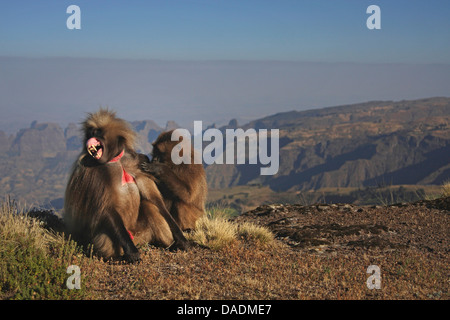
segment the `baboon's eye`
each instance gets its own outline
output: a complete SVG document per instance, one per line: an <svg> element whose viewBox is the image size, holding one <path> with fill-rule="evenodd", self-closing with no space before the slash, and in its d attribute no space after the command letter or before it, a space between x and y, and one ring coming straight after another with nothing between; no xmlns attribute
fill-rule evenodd
<svg viewBox="0 0 450 320"><path fill-rule="evenodd" d="M102 135L102 130L100 129L93 129L92 132L92 136L97 137L101 137Z"/></svg>

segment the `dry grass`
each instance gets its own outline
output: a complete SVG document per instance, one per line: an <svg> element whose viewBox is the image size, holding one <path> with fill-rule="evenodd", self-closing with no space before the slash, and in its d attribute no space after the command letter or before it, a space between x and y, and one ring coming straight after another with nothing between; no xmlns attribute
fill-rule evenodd
<svg viewBox="0 0 450 320"><path fill-rule="evenodd" d="M226 211L217 208L211 210L204 216L197 221L195 230L188 234L186 234L187 239L193 241L201 246L209 248L213 250L219 250L225 247L232 245L241 240L253 243L259 245L270 245L274 240L274 235L266 228L248 222L240 223L233 222L228 220Z"/></svg>
<svg viewBox="0 0 450 320"><path fill-rule="evenodd" d="M0 211L0 250L5 247L6 242L11 243L23 239L31 239L34 247L38 249L47 249L50 244L58 241L58 235L53 234L41 227L41 223L36 220L27 218L27 215L17 209L15 202L8 199L8 200L1 204Z"/></svg>
<svg viewBox="0 0 450 320"><path fill-rule="evenodd" d="M442 197L450 197L450 180L448 180L444 182L442 186Z"/></svg>
<svg viewBox="0 0 450 320"><path fill-rule="evenodd" d="M220 217L211 218L207 216L204 216L197 221L195 230L190 234L186 235L189 240L196 242L196 243L214 250L217 250L229 245L237 241L237 231L236 226L225 219Z"/></svg>
<svg viewBox="0 0 450 320"><path fill-rule="evenodd" d="M258 226L252 223L248 222L244 222L237 225L238 231L238 235L242 238L248 241L253 242L260 245L269 245L273 244L274 239L274 235L271 231L264 227Z"/></svg>
<svg viewBox="0 0 450 320"><path fill-rule="evenodd" d="M276 241L276 245L264 248L241 245L237 242L220 250L210 250L202 248L195 248L186 252L171 253L161 249L151 248L144 253L142 263L138 265L115 264L111 265L98 264L96 282L93 286L98 299L167 299L172 300L249 299L267 300L276 299L443 299L449 299L448 282L448 268L445 264L414 250L403 252L390 252L374 251L368 255L364 253L334 256L320 255L294 251ZM373 264L381 268L381 290L369 290L366 284L368 278L367 267Z"/></svg>

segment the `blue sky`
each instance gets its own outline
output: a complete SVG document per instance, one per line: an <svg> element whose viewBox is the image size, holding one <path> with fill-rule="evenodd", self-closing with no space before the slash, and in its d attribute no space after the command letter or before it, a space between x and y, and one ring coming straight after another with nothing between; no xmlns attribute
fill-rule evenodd
<svg viewBox="0 0 450 320"><path fill-rule="evenodd" d="M3 116L0 120L0 129L10 132L29 125L32 121L68 123L81 121L86 112L93 111L100 106L110 106L127 120L152 119L163 125L170 119L188 127L195 120L222 123L236 117L241 123L283 111L300 110L377 100L398 100L450 95L450 0L140 0L16 0L0 2L0 111ZM366 8L373 3L381 8L381 30L368 30ZM81 30L67 30L67 7L74 4L81 8Z"/></svg>
<svg viewBox="0 0 450 320"><path fill-rule="evenodd" d="M195 60L264 60L374 62L450 63L450 2L445 0L369 0L196 0L120 0L58 0L4 1L0 6L0 55L13 56L43 57L54 56L148 59ZM366 7L376 3L381 9L382 30L368 30L366 26ZM67 30L66 25L66 8L73 3L81 8L81 30Z"/></svg>

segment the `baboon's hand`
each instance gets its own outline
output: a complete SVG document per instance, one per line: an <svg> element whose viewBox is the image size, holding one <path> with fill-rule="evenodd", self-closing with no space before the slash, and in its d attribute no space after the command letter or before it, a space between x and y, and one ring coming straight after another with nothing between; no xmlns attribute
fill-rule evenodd
<svg viewBox="0 0 450 320"><path fill-rule="evenodd" d="M164 168L164 164L155 162L150 163L144 162L143 162L139 164L141 170L147 173L154 175L156 177L160 177L162 174L163 176Z"/></svg>
<svg viewBox="0 0 450 320"><path fill-rule="evenodd" d="M150 171L149 170L149 166L152 164L149 162L140 162L139 165L140 170L146 172Z"/></svg>
<svg viewBox="0 0 450 320"><path fill-rule="evenodd" d="M149 157L147 155L139 153L138 156L139 162L142 163L149 163L150 161Z"/></svg>
<svg viewBox="0 0 450 320"><path fill-rule="evenodd" d="M134 253L125 254L123 257L124 260L130 263L136 263L141 261L140 253L138 252L132 252Z"/></svg>
<svg viewBox="0 0 450 320"><path fill-rule="evenodd" d="M185 241L179 240L181 241L177 241L170 246L169 250L173 252L174 251L179 251L177 250L185 251L191 248L191 244L188 241L184 240Z"/></svg>

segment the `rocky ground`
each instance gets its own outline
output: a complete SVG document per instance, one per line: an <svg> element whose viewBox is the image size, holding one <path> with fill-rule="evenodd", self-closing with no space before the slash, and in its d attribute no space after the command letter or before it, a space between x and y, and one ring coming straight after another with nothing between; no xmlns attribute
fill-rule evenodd
<svg viewBox="0 0 450 320"><path fill-rule="evenodd" d="M449 230L450 226L450 197L431 201L421 201L413 203L402 203L389 206L358 206L347 204L321 204L309 206L293 205L269 205L261 206L238 217L236 221L249 221L266 226L274 232L279 239L294 249L314 253L336 255L344 252L351 253L362 249L366 250L375 249L383 251L391 251L413 249L426 253L432 253L443 259L448 259L450 244Z"/></svg>

